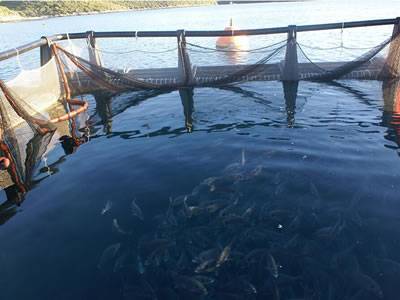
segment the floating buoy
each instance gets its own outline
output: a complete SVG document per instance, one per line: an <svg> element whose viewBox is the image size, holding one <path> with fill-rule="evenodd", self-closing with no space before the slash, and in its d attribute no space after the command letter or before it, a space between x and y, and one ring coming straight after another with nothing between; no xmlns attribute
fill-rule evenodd
<svg viewBox="0 0 400 300"><path fill-rule="evenodd" d="M229 36L222 36L217 39L216 43L216 47L220 49L233 50L248 50L249 47L248 40L247 36L234 36L233 34L235 30L232 18L230 20L230 25L226 27L225 27L224 31L227 31L233 33Z"/></svg>

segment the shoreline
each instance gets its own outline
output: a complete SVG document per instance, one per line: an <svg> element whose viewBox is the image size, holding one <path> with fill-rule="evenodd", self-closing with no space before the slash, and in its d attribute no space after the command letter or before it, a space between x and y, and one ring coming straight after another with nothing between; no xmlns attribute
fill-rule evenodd
<svg viewBox="0 0 400 300"><path fill-rule="evenodd" d="M152 8L152 7L147 8L125 9L106 10L100 11L81 12L68 14L50 15L46 15L35 17L25 17L17 14L13 15L3 16L0 15L0 24L10 23L25 22L31 21L44 20L54 18L67 17L82 16L104 14L117 13L133 11L141 11L154 10L167 9L182 8L193 7L216 6L222 5L221 6L229 5L231 4L219 3L212 3L208 4L200 5L195 5L191 4L165 7ZM253 2L255 3L247 2L235 3L231 5L262 4L283 3L300 2L311 1L309 0L263 0L265 1Z"/></svg>
<svg viewBox="0 0 400 300"><path fill-rule="evenodd" d="M114 10L94 11L88 12L81 12L69 14L51 15L47 15L35 17L26 17L18 15L0 16L0 25L3 24L8 23L27 22L31 21L44 20L54 18L66 17L85 16L90 15L107 14L114 13L142 11L155 10L159 10L179 8L196 7L213 6L218 4L191 5L190 4L186 5L182 5L168 7L148 8L126 9ZM289 1L291 0L286 0Z"/></svg>

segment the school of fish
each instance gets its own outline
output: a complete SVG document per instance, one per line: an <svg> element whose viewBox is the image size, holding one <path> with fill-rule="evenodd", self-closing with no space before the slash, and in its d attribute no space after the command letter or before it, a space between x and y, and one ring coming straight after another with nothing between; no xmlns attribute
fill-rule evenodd
<svg viewBox="0 0 400 300"><path fill-rule="evenodd" d="M190 194L169 198L169 204L164 213L151 218L152 227L140 234L134 229L121 228L117 219L113 219L113 228L121 237L120 241L107 247L101 256L98 266L100 272L111 272L121 280L121 299L286 299L291 300L310 299L333 300L350 299L400 299L400 268L397 239L390 244L384 237L392 232L381 220L362 211L361 207L362 197L356 192L351 199L325 202L321 192L314 183L301 178L301 185L309 191L296 199L286 197L284 192L296 178L294 174L273 173L263 166L249 166L243 157L241 163L229 165L220 176L207 178L194 188ZM130 207L131 215L138 222L149 221L134 198ZM101 214L110 209L111 205L107 203Z"/></svg>

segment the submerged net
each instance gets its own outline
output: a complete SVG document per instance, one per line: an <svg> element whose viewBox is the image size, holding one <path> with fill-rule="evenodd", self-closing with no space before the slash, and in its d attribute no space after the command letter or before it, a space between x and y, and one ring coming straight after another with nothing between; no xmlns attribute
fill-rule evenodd
<svg viewBox="0 0 400 300"><path fill-rule="evenodd" d="M74 93L84 93L98 91L114 92L165 89L175 89L185 87L197 87L230 85L246 81L259 80L314 80L326 81L342 78L363 79L381 79L399 77L398 55L400 51L399 35L397 31L392 36L379 43L365 47L360 46L356 47L342 45L331 47L311 47L307 41L303 41L301 36L292 40L286 38L286 34L265 37L223 37L216 39L193 38L189 41L178 34L178 46L174 48L171 40L165 41L167 46L162 49L154 48L154 44L149 42L143 50L137 48L113 49L102 49L88 46L85 53L93 53L87 58L82 57L59 45L54 45L54 51ZM286 73L298 72L295 77L286 78ZM220 39L231 42L222 46L218 44ZM340 59L337 53L346 53ZM246 43L241 42L245 38Z"/></svg>
<svg viewBox="0 0 400 300"><path fill-rule="evenodd" d="M86 42L69 40L51 45L53 56L47 64L35 70L24 71L14 79L6 82L0 81L0 102L9 119L2 121L2 130L27 123L33 132L44 133L52 130L52 120L44 111L62 99L68 112L66 118L70 118L85 109L83 102L71 100L74 95L103 92L118 93L126 91L165 90L192 87L203 87L232 85L246 81L261 80L281 80L285 81L300 80L333 80L341 78L364 79L381 79L398 77L400 73L400 42L398 25L393 32L386 34L386 38L371 45L348 45L348 41L344 42L342 29L340 45L333 44L335 31L301 33L279 34L260 36L229 36L209 38L186 38L183 31L177 31L177 38L143 39L123 39L123 44L109 48L95 46L93 35L89 35ZM156 47L155 42L162 39L163 47ZM73 105L79 105L83 108L75 112ZM352 41L357 34L350 37Z"/></svg>
<svg viewBox="0 0 400 300"><path fill-rule="evenodd" d="M373 47L353 60L351 61L341 63L323 62L316 62L311 59L307 53L306 49L311 47L297 43L297 48L298 46L300 56L304 58L308 63L308 72L303 73L301 79L327 81L342 78L352 72L364 70L366 79L373 79L374 76L377 79L382 76L383 76L384 62L383 56L378 56L378 54L382 53L385 48L392 42L393 38L391 37L384 41L378 45ZM333 49L323 49L328 51ZM363 79L360 75L358 79ZM313 48L313 50L322 50Z"/></svg>
<svg viewBox="0 0 400 300"><path fill-rule="evenodd" d="M107 48L107 43L100 43L95 47L89 36L87 41L66 41L50 45L53 56L44 66L31 70L24 70L12 80L0 81L0 160L9 160L9 166L6 172L21 192L25 192L29 187L35 166L52 138L56 122L68 120L72 132L76 132L75 116L88 108L86 102L72 98L77 95L88 94L95 94L96 105L107 108L101 120L90 121L104 123L106 132L111 128L111 103L102 102L100 96L120 93L127 91L144 91L144 93L159 93L166 90L179 89L185 109L186 127L188 131L192 131L191 108L190 100L193 87L222 87L249 81L281 80L286 81L307 80L326 81L344 78L386 80L400 77L400 31L396 25L395 30L372 40L366 45L356 43L359 32L344 38L341 29L339 44L336 31L330 31L293 34L288 37L286 33L262 36L229 36L217 38L185 38L183 31L178 32L176 38L142 39L120 39ZM60 103L64 105L65 115L54 117L51 112L52 107ZM79 138L73 135L71 149L80 143ZM124 103L120 103L117 111L124 110ZM163 43L162 47L155 47L159 41ZM137 96L133 101L140 101L141 97ZM4 175L0 170L0 178Z"/></svg>

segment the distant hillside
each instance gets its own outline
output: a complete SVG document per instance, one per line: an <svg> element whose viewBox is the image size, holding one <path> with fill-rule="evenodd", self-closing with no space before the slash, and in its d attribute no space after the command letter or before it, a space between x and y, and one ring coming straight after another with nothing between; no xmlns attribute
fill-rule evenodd
<svg viewBox="0 0 400 300"><path fill-rule="evenodd" d="M217 0L217 4L221 5L232 4L249 4L266 3L283 2L293 2L308 1L306 0Z"/></svg>
<svg viewBox="0 0 400 300"><path fill-rule="evenodd" d="M137 9L148 9L174 7L203 5L216 4L216 0L174 0L170 1L164 0L148 0L126 1L119 1L88 0L84 1L0 1L0 20L7 21L8 19L23 18L58 16L72 15L76 14L102 12L113 11L117 11Z"/></svg>

